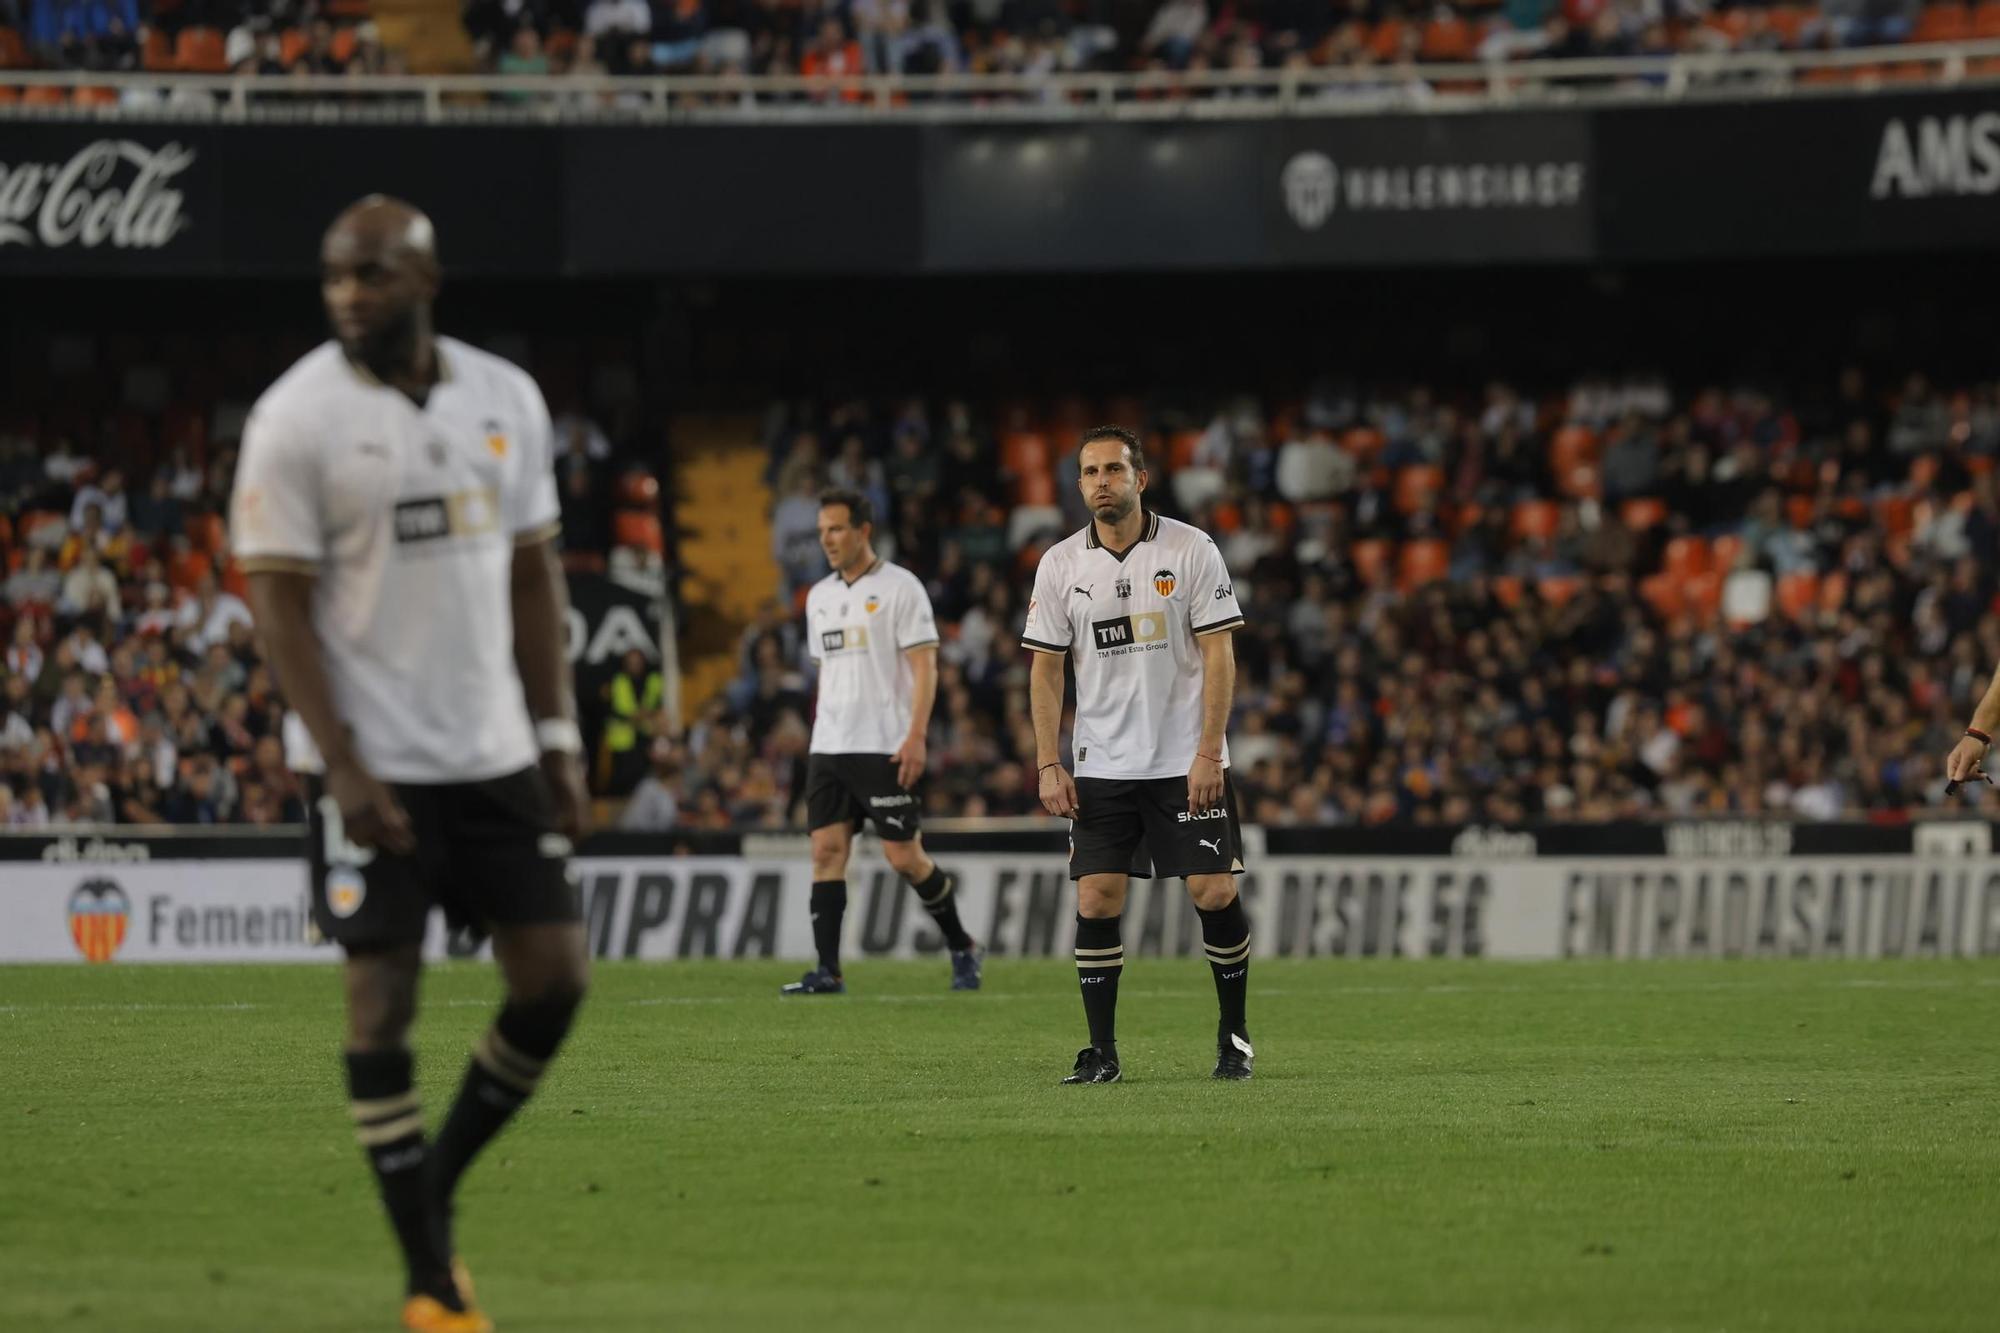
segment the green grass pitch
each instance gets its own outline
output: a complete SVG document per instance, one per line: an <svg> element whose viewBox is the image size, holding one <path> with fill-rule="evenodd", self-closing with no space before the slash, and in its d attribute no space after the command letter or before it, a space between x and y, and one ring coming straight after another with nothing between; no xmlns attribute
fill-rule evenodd
<svg viewBox="0 0 2000 1333"><path fill-rule="evenodd" d="M1069 966L997 960L982 995L947 995L943 963L853 965L848 998L783 1002L774 992L797 968L742 963L602 966L577 1035L524 1115L473 1169L462 1198L461 1245L500 1330L1260 1330L1991 1330L2000 1324L2000 971L1978 963L1501 964L1256 962L1251 977L1257 1080L1213 1084L1213 989L1200 961L1136 961L1122 980L1123 1086L1060 1088L1083 1026ZM339 984L329 968L0 968L0 1330L391 1330L400 1295L390 1239L348 1128L338 1073ZM427 1110L439 1117L496 989L490 969L461 963L430 972L418 1045Z"/></svg>

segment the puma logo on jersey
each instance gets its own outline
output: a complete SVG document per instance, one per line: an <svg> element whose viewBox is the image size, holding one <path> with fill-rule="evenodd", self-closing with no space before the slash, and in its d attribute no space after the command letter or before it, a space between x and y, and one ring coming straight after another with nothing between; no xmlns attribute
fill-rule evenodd
<svg viewBox="0 0 2000 1333"><path fill-rule="evenodd" d="M1092 589L1073 585L1073 591L1084 596L1089 597L1094 595Z"/></svg>
<svg viewBox="0 0 2000 1333"><path fill-rule="evenodd" d="M1210 851L1219 856L1220 852L1219 839L1213 841L1204 839L1197 839L1198 844L1209 849Z"/></svg>
<svg viewBox="0 0 2000 1333"><path fill-rule="evenodd" d="M884 816L881 821L885 825L892 826L900 830L904 827L904 819L900 816Z"/></svg>

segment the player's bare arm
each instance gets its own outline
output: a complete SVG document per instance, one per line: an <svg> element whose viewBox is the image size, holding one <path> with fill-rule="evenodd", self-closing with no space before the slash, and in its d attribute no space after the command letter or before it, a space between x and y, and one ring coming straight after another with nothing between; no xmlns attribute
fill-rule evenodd
<svg viewBox="0 0 2000 1333"><path fill-rule="evenodd" d="M927 735L935 700L937 684L937 645L925 644L905 650L904 657L911 670L911 720L908 733L892 756L897 768L899 785L911 789L925 772L927 764Z"/></svg>
<svg viewBox="0 0 2000 1333"><path fill-rule="evenodd" d="M1073 818L1078 808L1075 781L1061 763L1059 753L1061 720L1064 695L1064 660L1061 655L1035 651L1031 665L1030 690L1031 711L1036 740L1039 796L1045 809L1053 816Z"/></svg>
<svg viewBox="0 0 2000 1333"><path fill-rule="evenodd" d="M535 719L542 752L541 765L555 801L559 830L574 840L588 830L588 796L581 764L581 738L577 728L571 670L563 647L568 606L567 586L552 536L517 546L512 559L510 589L514 631L514 654L530 715Z"/></svg>
<svg viewBox="0 0 2000 1333"><path fill-rule="evenodd" d="M1223 798L1224 772L1220 759L1232 704L1235 673L1232 632L1225 630L1201 635L1198 639L1203 665L1202 724L1197 753L1188 773L1189 813L1196 813L1217 807Z"/></svg>
<svg viewBox="0 0 2000 1333"><path fill-rule="evenodd" d="M316 576L302 571L254 568L247 573L250 604L272 668L289 703L306 726L325 762L326 789L340 810L346 839L366 848L378 848L400 855L414 851L415 841L410 820L390 788L365 770L355 755L346 725L336 713L323 665L323 650L311 616Z"/></svg>

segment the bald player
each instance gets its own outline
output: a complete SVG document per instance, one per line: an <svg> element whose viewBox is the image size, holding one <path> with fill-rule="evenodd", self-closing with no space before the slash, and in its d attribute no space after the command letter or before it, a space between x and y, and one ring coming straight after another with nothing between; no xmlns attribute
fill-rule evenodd
<svg viewBox="0 0 2000 1333"><path fill-rule="evenodd" d="M515 365L434 332L431 309L441 277L430 220L404 203L372 196L345 210L323 238L321 291L335 339L306 355L262 396L245 426L230 526L268 658L305 732L294 765L309 772L311 894L316 925L345 951L345 1066L352 1116L408 1271L402 1324L423 1333L479 1333L493 1326L478 1310L452 1239L453 1196L461 1173L528 1098L569 1029L588 982L585 940L568 857L588 808L563 631L567 596L557 554L558 510L550 416L535 383ZM452 923L489 935L505 984L505 1002L475 1046L458 1095L435 1138L427 1139L408 1047L425 934L435 907Z"/></svg>

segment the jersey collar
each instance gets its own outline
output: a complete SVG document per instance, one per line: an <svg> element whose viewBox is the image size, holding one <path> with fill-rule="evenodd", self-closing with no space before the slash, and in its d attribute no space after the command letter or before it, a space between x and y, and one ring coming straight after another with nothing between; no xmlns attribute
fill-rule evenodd
<svg viewBox="0 0 2000 1333"><path fill-rule="evenodd" d="M1094 519L1086 527L1086 548L1104 548L1117 560L1121 562L1141 543L1153 540L1158 536L1160 520L1158 514L1145 510L1145 520L1140 537L1121 552L1104 546L1097 532Z"/></svg>
<svg viewBox="0 0 2000 1333"><path fill-rule="evenodd" d="M876 571L883 564L882 557L876 556L872 562L851 581L847 579L836 570L834 576L842 581L843 585L848 588L854 587L864 578Z"/></svg>

